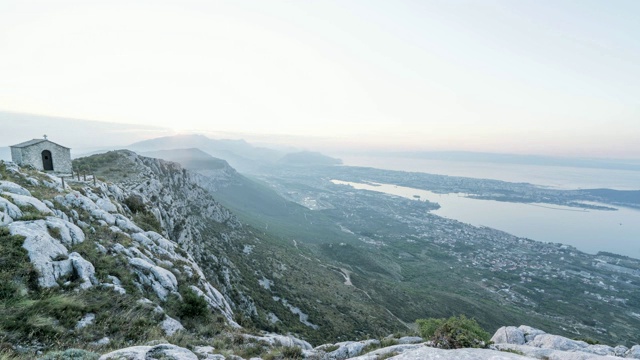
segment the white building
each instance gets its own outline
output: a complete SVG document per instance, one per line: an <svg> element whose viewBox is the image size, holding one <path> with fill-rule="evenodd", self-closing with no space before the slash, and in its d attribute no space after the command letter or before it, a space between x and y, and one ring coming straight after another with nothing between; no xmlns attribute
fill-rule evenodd
<svg viewBox="0 0 640 360"><path fill-rule="evenodd" d="M21 166L32 166L36 169L42 171L52 171L58 173L63 173L70 174L72 171L72 164L70 154L70 148L65 147L50 141L46 139L35 139L11 146L12 161Z"/></svg>

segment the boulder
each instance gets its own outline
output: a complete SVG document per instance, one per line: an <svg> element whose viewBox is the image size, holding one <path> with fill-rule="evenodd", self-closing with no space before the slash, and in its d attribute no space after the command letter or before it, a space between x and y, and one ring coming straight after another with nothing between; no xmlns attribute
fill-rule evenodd
<svg viewBox="0 0 640 360"><path fill-rule="evenodd" d="M135 346L114 351L101 356L98 360L151 360L155 359L178 360L198 360L198 357L192 352L184 348L169 344L160 344L153 346Z"/></svg>
<svg viewBox="0 0 640 360"><path fill-rule="evenodd" d="M85 234L79 227L72 223L56 217L47 217L45 221L46 221L46 228L56 229L59 234L59 239L64 245L69 246L84 242L85 238Z"/></svg>
<svg viewBox="0 0 640 360"><path fill-rule="evenodd" d="M616 356L615 351L613 347L607 345L603 345L597 344L599 345L590 345L580 351L603 356L607 355Z"/></svg>
<svg viewBox="0 0 640 360"><path fill-rule="evenodd" d="M484 349L467 348L463 349L447 350L422 346L414 350L405 352L391 358L395 360L422 360L427 359L450 360L512 360L531 359L531 358L507 352L503 352Z"/></svg>
<svg viewBox="0 0 640 360"><path fill-rule="evenodd" d="M535 337L532 341L527 342L527 345L535 347L551 349L565 351L571 351L582 350L588 346L587 342L572 340L562 336L547 334L540 334Z"/></svg>
<svg viewBox="0 0 640 360"><path fill-rule="evenodd" d="M516 327L510 326L503 326L497 330L491 339L491 341L497 344L516 344L520 345L525 344L525 337L524 332L520 329Z"/></svg>
<svg viewBox="0 0 640 360"><path fill-rule="evenodd" d="M363 355L352 358L349 360L376 360L390 356L395 355L401 354L418 349L425 346L424 344L399 344L375 350Z"/></svg>
<svg viewBox="0 0 640 360"><path fill-rule="evenodd" d="M21 207L27 206L31 206L41 213L53 215L54 214L51 209L45 205L42 201L33 197L24 195L20 195L11 193L3 193L10 197L13 203Z"/></svg>
<svg viewBox="0 0 640 360"><path fill-rule="evenodd" d="M545 332L541 330L529 326L523 325L517 327L524 332L525 340L528 342L534 339L537 335L544 334L545 334Z"/></svg>
<svg viewBox="0 0 640 360"><path fill-rule="evenodd" d="M614 352L615 356L622 357L626 354L629 349L625 346L621 345L619 345L614 348Z"/></svg>
<svg viewBox="0 0 640 360"><path fill-rule="evenodd" d="M326 354L326 359L333 359L338 360L351 358L360 355L363 349L370 345L376 344L380 344L380 341L375 339L368 340L354 342L352 341L338 343L334 344L340 347L339 348Z"/></svg>
<svg viewBox="0 0 640 360"><path fill-rule="evenodd" d="M22 217L22 212L19 207L14 204L8 200L2 197L0 197L0 212L4 213L9 217L13 219L17 219L21 217Z"/></svg>
<svg viewBox="0 0 640 360"><path fill-rule="evenodd" d="M233 313L229 304L221 293L209 283L205 281L201 281L200 286L205 290L203 291L198 287L191 285L190 289L197 293L200 296L204 297L210 307L219 311L224 315L228 322L231 326L239 328L240 327L233 319Z"/></svg>
<svg viewBox="0 0 640 360"><path fill-rule="evenodd" d="M272 333L267 333L261 336L248 335L244 335L245 338L252 339L265 342L272 346L279 346L292 347L297 346L304 350L310 350L313 348L311 344L306 341L302 340L290 335L283 335Z"/></svg>
<svg viewBox="0 0 640 360"><path fill-rule="evenodd" d="M83 318L77 322L75 328L76 330L80 330L92 324L96 317L94 313L89 313L82 317Z"/></svg>
<svg viewBox="0 0 640 360"><path fill-rule="evenodd" d="M522 354L528 358L538 359L561 360L594 360L615 359L615 357L609 356L598 355L578 350L576 351L565 351L548 348L542 348L525 345L507 344L496 344L495 348L502 351L513 351Z"/></svg>
<svg viewBox="0 0 640 360"><path fill-rule="evenodd" d="M102 198L98 198L95 202L98 207L107 212L113 213L117 212L117 209L115 205L108 199Z"/></svg>
<svg viewBox="0 0 640 360"><path fill-rule="evenodd" d="M424 342L424 340L422 337L412 336L406 336L399 339L398 340L398 344L416 344Z"/></svg>
<svg viewBox="0 0 640 360"><path fill-rule="evenodd" d="M95 275L95 268L92 263L86 260L77 252L72 252L74 253L69 254L69 259L76 274L81 281L80 288L84 290L89 288L94 285L98 285L99 283Z"/></svg>
<svg viewBox="0 0 640 360"><path fill-rule="evenodd" d="M167 270L152 264L141 258L130 258L128 263L136 269L135 272L138 277L138 280L143 284L151 286L158 297L165 301L169 293L177 291L177 280L174 274Z"/></svg>
<svg viewBox="0 0 640 360"><path fill-rule="evenodd" d="M625 358L640 359L640 345L633 345L625 354Z"/></svg>
<svg viewBox="0 0 640 360"><path fill-rule="evenodd" d="M18 195L31 196L31 193L26 189L19 185L9 181L6 181L0 180L0 193L4 192L9 193L17 194Z"/></svg>
<svg viewBox="0 0 640 360"><path fill-rule="evenodd" d="M57 279L70 274L72 270L71 262L68 259L68 250L59 240L52 237L49 234L44 220L24 222L14 222L8 225L9 230L12 235L20 235L25 237L23 248L27 250L31 262L39 273L38 282L40 286L45 288L58 286Z"/></svg>
<svg viewBox="0 0 640 360"><path fill-rule="evenodd" d="M164 332L167 336L171 336L177 332L185 329L181 323L179 321L168 316L166 316L165 320L163 320L160 324L161 327Z"/></svg>
<svg viewBox="0 0 640 360"><path fill-rule="evenodd" d="M143 232L143 230L130 220L128 218L121 214L115 214L115 225L124 231L130 233L136 233Z"/></svg>

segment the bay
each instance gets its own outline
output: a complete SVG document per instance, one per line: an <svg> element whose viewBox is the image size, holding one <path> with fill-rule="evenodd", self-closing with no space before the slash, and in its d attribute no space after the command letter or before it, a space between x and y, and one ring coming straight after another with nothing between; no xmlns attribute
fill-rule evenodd
<svg viewBox="0 0 640 360"><path fill-rule="evenodd" d="M439 194L424 190L387 184L358 183L332 180L336 184L347 185L357 189L374 191L421 201L426 200L440 204L441 208L432 212L437 215L453 219L476 226L485 226L504 231L517 236L545 242L551 242L571 245L584 252L594 254L600 251L606 251L640 259L640 210L620 207L617 211L608 211L577 208L546 204L530 204L503 202L468 198L461 194Z"/></svg>

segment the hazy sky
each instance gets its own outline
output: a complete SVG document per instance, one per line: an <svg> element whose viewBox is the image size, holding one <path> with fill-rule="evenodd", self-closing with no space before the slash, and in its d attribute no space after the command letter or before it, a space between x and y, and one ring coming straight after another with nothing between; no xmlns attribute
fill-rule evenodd
<svg viewBox="0 0 640 360"><path fill-rule="evenodd" d="M0 110L169 127L178 131L214 131L240 133L317 136L320 141L342 141L350 145L434 150L447 149L588 156L640 157L640 1L592 0L427 1L323 0L257 1L55 1L1 0L0 5Z"/></svg>

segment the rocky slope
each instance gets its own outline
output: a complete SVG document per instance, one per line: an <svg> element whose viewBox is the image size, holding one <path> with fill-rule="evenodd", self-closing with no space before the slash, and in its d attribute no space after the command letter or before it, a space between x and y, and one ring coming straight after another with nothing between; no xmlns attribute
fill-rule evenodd
<svg viewBox="0 0 640 360"><path fill-rule="evenodd" d="M170 336L185 327L175 317L185 317L187 298L210 317L218 316L218 328L238 328L229 299L214 287L192 256L176 243L155 231L142 228L132 220L131 210L121 204L128 192L116 185L99 182L94 187L76 183L63 189L61 179L47 174L21 169L11 163L0 164L0 234L2 238L2 271L0 336L20 352L40 351L51 347L57 342L69 345L91 343L97 346L119 346L152 334ZM214 207L201 210L221 221L233 222L226 211ZM123 330L117 327L128 323L131 328ZM137 325L146 328L139 334ZM70 331L75 336L65 339ZM186 243L186 235L179 232Z"/></svg>
<svg viewBox="0 0 640 360"><path fill-rule="evenodd" d="M541 330L525 326L515 327L511 326L500 328L491 339L494 343L485 349L471 348L446 350L433 347L431 343L418 337L404 337L400 338L388 337L382 340L373 339L356 342L352 341L322 345L312 349L306 343L299 344L303 350L299 354L300 358L331 360L351 359L356 360L372 360L385 359L408 360L421 359L484 360L534 359L557 360L590 360L627 358L628 359L640 359L640 344L629 348L622 346L592 345L560 336L548 334ZM169 344L163 344L154 346L139 346L122 349L106 354L100 360L117 359L141 359L159 357L174 359L223 359L224 355L214 354L215 349L199 347L192 351ZM275 339L266 337L248 337L248 339L266 341Z"/></svg>
<svg viewBox="0 0 640 360"><path fill-rule="evenodd" d="M261 234L242 224L197 184L197 177L174 163L142 157L130 152L118 152L93 158L94 170L100 162L112 181L81 181L67 178L64 188L60 178L7 163L0 163L0 298L0 356L4 350L31 358L33 354L58 349L79 347L101 352L133 344L142 344L155 339L178 339L177 343L189 344L219 335L230 347L242 324L258 335L259 329L293 331L317 343L347 333L363 336L353 329L365 327L393 332L395 320L387 315L359 322L363 309L383 313L373 305L358 301L363 295L343 285L343 279L325 266L307 267L303 250L290 243ZM353 308L335 307L334 298L358 300ZM321 293L315 290L326 285Z"/></svg>
<svg viewBox="0 0 640 360"><path fill-rule="evenodd" d="M245 206L258 206L275 202L260 201L263 196L274 196L273 191L256 188L257 184L242 176L226 164L215 169L190 171L172 162L140 156L128 151L118 151L76 160L73 166L90 168L100 177L120 187L124 192L124 203L134 198L152 212L160 222L157 227L168 238L177 242L183 250L191 254L209 280L227 299L239 323L271 331L290 331L316 344L331 340L345 340L353 334L359 338L372 335L379 336L402 329L406 327L369 297L354 287L345 285L341 274L293 238L283 238L241 223L234 215L217 201L216 197ZM276 209L270 208L264 211L290 211L292 204L284 203ZM134 216L134 220L143 220L139 214ZM365 316L371 313L381 314L375 317ZM190 150L186 155L194 155Z"/></svg>
<svg viewBox="0 0 640 360"><path fill-rule="evenodd" d="M198 185L197 177L174 163L142 157L130 152L118 152L95 157L90 163L113 181L66 181L64 187L60 178L0 161L0 359L66 358L103 359L228 359L249 358L376 359L389 358L406 359L443 358L514 359L518 358L583 359L614 357L640 358L640 348L608 347L571 340L526 327L499 329L494 338L495 345L489 349L442 350L433 348L419 337L385 337L397 322L384 310L370 304L362 293L342 283L344 279L295 244L286 246L242 224ZM332 327L339 328L339 334L353 335L345 341L316 346L289 333L282 335L259 330L297 331L317 344L332 338ZM379 333L367 336L356 329L378 325ZM312 283L324 278L322 285Z"/></svg>

